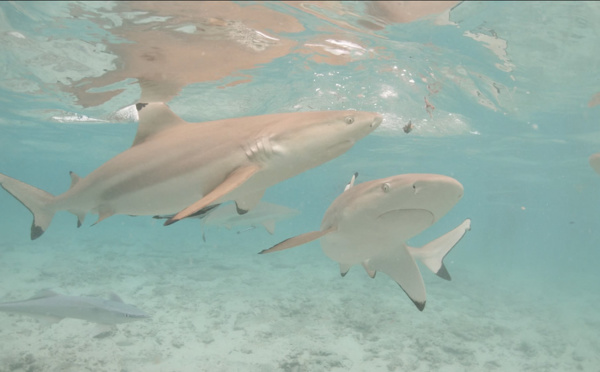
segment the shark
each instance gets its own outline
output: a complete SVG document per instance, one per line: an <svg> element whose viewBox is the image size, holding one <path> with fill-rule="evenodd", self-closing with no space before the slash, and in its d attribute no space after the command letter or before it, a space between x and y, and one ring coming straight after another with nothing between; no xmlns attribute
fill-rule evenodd
<svg viewBox="0 0 600 372"><path fill-rule="evenodd" d="M98 213L98 219L94 224L116 214L139 215L174 215L163 223L169 225L213 205L234 200L239 214L244 214L259 202L267 188L342 155L358 141L376 129L383 120L379 113L349 110L343 111L316 111L273 114L225 119L199 123L190 123L179 117L164 102L136 103L139 119L137 134L131 147L106 162L82 179L71 171L71 188L57 196L0 173L0 185L29 209L33 216L30 235L32 240L40 237L47 229L56 211L66 210L76 215L78 228L82 224L87 213Z"/></svg>
<svg viewBox="0 0 600 372"><path fill-rule="evenodd" d="M257 205L248 212L244 214L238 214L235 204L216 205L208 211L207 208L187 218L196 218L201 220L203 230L205 226L222 226L230 230L235 227L249 226L252 228L262 225L269 234L274 235L276 222L298 215L300 211L280 205L264 201L260 201ZM153 216L158 219L170 218L172 216Z"/></svg>
<svg viewBox="0 0 600 372"><path fill-rule="evenodd" d="M360 264L372 279L379 270L388 275L400 286L420 311L424 309L426 301L425 285L416 260L420 261L435 274L444 279L452 280L443 262L444 258L470 228L471 220L467 219L451 231L419 248L407 245L406 241L419 234L439 220L462 198L464 189L458 181L450 177L436 174L405 174L369 181L354 186L355 174L345 190L331 204L324 214L320 230L306 233L285 240L258 253L264 254L284 250L308 243L318 239L326 256L339 263L341 276L345 276L352 266Z"/></svg>
<svg viewBox="0 0 600 372"><path fill-rule="evenodd" d="M600 174L600 153L595 153L589 157L589 161L590 165L593 169L593 170L599 174Z"/></svg>
<svg viewBox="0 0 600 372"><path fill-rule="evenodd" d="M52 290L47 289L39 292L31 298L22 301L8 302L0 303L0 311L12 313L24 314L36 317L40 317L52 321L59 321L65 318L72 318L84 320L103 325L114 325L149 318L149 315L131 304L124 303L120 297L112 293L108 299L98 297L82 296L70 296L59 294Z"/></svg>

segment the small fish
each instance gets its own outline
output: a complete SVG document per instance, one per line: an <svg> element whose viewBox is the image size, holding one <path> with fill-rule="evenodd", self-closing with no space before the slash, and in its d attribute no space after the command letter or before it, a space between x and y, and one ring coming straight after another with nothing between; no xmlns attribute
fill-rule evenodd
<svg viewBox="0 0 600 372"><path fill-rule="evenodd" d="M410 121L403 127L404 132L408 134L409 133L414 129L414 124L413 126L412 121L408 120Z"/></svg>

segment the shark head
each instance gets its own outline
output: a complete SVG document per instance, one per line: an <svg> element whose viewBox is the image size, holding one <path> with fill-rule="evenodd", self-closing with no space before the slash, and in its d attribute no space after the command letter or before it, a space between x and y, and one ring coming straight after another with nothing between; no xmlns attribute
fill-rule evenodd
<svg viewBox="0 0 600 372"><path fill-rule="evenodd" d="M108 300L93 298L86 298L86 300L96 304L97 302L97 309L95 312L95 319L87 319L104 324L114 324L125 323L147 318L151 316L133 305L129 304L123 302L120 297L115 294L111 294Z"/></svg>
<svg viewBox="0 0 600 372"><path fill-rule="evenodd" d="M453 178L446 176L434 174L403 174L391 177L363 183L358 185L343 193L329 209L324 218L322 228L326 228L338 224L345 224L349 226L356 226L364 221L368 221L373 224L373 228L383 230L392 229L396 232L395 237L406 239L416 235L434 223L447 213L463 196L463 186Z"/></svg>
<svg viewBox="0 0 600 372"><path fill-rule="evenodd" d="M346 111L328 111L296 113L289 116L290 120L285 123L285 131L280 131L271 137L275 152L301 154L298 160L311 167L321 164L344 153L358 141L376 129L381 123L383 119L379 113L348 110Z"/></svg>

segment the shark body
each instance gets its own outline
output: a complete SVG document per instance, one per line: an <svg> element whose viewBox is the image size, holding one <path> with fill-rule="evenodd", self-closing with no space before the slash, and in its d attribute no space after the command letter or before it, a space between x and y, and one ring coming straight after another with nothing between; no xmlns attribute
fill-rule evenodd
<svg viewBox="0 0 600 372"><path fill-rule="evenodd" d="M168 225L213 205L230 200L235 201L238 213L242 214L253 208L260 200L266 188L339 156L352 147L354 143L374 130L382 121L380 114L357 111L332 111L287 113L228 119L199 123L190 123L181 119L163 103L140 104L136 105L139 112L139 127L132 147L109 160L83 179L71 172L71 188L63 194L56 196L0 173L0 185L29 209L34 216L30 238L35 239L42 235L49 225L55 212L62 210L70 211L78 217L78 227L82 224L87 213L99 214L98 222L115 214L142 215L174 215L164 223Z"/></svg>
<svg viewBox="0 0 600 372"><path fill-rule="evenodd" d="M375 277L376 271L381 271L388 275L400 285L419 310L423 310L426 300L425 286L415 259L419 260L440 277L450 281L450 277L443 263L443 259L446 255L470 228L470 220L466 219L463 223L451 231L420 248L411 247L406 244L407 240L422 232L441 218L460 200L463 194L463 187L457 180L446 176L434 174L404 174L354 185L355 175L342 194L335 199L325 213L320 230L302 234L286 240L260 253L267 253L287 249L319 239L324 253L338 263L343 277L353 265L361 264L371 278Z"/></svg>
<svg viewBox="0 0 600 372"><path fill-rule="evenodd" d="M258 204L245 214L239 214L235 204L215 204L187 217L190 218L196 218L201 220L202 228L206 226L222 226L228 229L243 226L253 228L262 225L270 235L274 234L276 222L298 215L300 211L280 205L261 201ZM167 219L173 216L153 216L157 219ZM203 239L205 240L204 232Z"/></svg>
<svg viewBox="0 0 600 372"><path fill-rule="evenodd" d="M276 222L299 214L299 211L280 205L261 201L257 206L247 213L242 215L238 214L234 205L230 204L222 206L208 214L202 221L204 225L223 226L229 229L240 226L253 226L262 225L270 234L274 234Z"/></svg>
<svg viewBox="0 0 600 372"><path fill-rule="evenodd" d="M149 315L132 305L124 303L117 295L111 295L110 299L105 299L97 297L79 296L70 296L62 295L50 290L44 290L31 298L23 301L8 302L0 303L0 311L5 312L23 314L59 321L65 318L71 318L80 319L104 325L112 325L134 321L150 317Z"/></svg>

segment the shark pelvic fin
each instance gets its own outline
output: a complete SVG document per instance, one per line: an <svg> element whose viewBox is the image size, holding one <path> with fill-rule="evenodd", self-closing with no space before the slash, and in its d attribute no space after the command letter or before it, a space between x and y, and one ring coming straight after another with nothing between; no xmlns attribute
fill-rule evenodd
<svg viewBox="0 0 600 372"><path fill-rule="evenodd" d="M139 119L138 129L132 147L144 142L161 131L183 124L187 124L188 123L178 116L163 102L155 102L146 104L142 103L135 104L138 111Z"/></svg>
<svg viewBox="0 0 600 372"><path fill-rule="evenodd" d="M93 226L97 224L103 220L113 215L114 213L111 209L107 208L100 208L98 214L98 220L91 225Z"/></svg>
<svg viewBox="0 0 600 372"><path fill-rule="evenodd" d="M376 274L376 271L371 269L369 266L369 260L366 260L362 262L362 265L365 270L369 276L371 278L375 278Z"/></svg>
<svg viewBox="0 0 600 372"><path fill-rule="evenodd" d="M229 174L223 182L203 197L203 198L184 209L166 221L163 225L167 226L189 216L202 209L212 204L241 185L262 168L256 164L252 164L247 166L238 168Z"/></svg>
<svg viewBox="0 0 600 372"><path fill-rule="evenodd" d="M260 201L264 194L265 190L260 190L260 191L237 198L235 201L237 213L241 215L246 213L257 205Z"/></svg>
<svg viewBox="0 0 600 372"><path fill-rule="evenodd" d="M273 235L275 230L276 221L274 220L266 220L268 221L263 221L262 224L269 234Z"/></svg>
<svg viewBox="0 0 600 372"><path fill-rule="evenodd" d="M352 265L344 264L339 263L340 269L340 274L343 278L347 274L350 269Z"/></svg>

